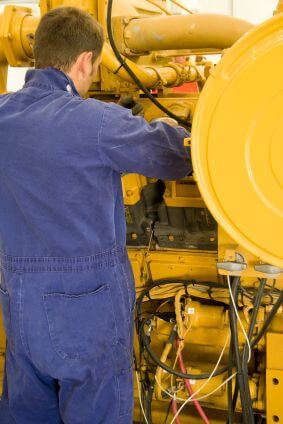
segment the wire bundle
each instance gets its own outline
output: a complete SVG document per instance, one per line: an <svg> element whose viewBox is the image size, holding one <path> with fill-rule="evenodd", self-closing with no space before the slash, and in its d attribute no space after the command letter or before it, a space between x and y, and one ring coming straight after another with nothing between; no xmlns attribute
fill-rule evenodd
<svg viewBox="0 0 283 424"><path fill-rule="evenodd" d="M212 395L228 383L228 424L233 423L238 394L240 394L242 407L242 422L250 424L254 423L254 414L249 386L248 364L252 356L252 351L266 333L273 319L283 302L283 291L278 290L273 287L273 296L278 296L257 335L253 338L257 321L258 312L262 304L262 300L266 293L267 282L264 278L260 280L258 290L254 291L253 304L248 330L246 331L240 319L238 311L238 297L242 290L239 278L233 278L231 283L229 276L227 280L230 297L229 317L230 317L231 338L229 358L229 365L220 367L219 366L230 338L229 334L216 365L210 373L194 374L187 373L183 361L182 351L180 347L183 342L181 335L190 330L182 328L179 333L180 321L180 308L178 304L182 295L189 296L187 288L192 286L203 287L220 286L216 283L175 280L160 280L149 284L142 292L137 301L136 316L136 323L140 341L142 355L148 354L147 360L151 374L155 374L155 382L161 391L172 399L170 405L174 414L171 424L180 422L179 414L187 404L193 401L204 423L210 422L198 402ZM151 292L156 294L154 298L156 303L158 290L162 300L166 299L165 293L170 296L173 304L175 298L175 324L166 345L164 350L165 354L161 358L152 350L151 343L152 320L159 317L172 322L172 314L161 312L159 306L154 313L147 313L145 318L142 306L145 301L152 300ZM160 379L161 373L157 370L164 370L171 375L183 379L188 389L188 380L205 380L194 394L191 386L188 399L178 397L176 393L165 389ZM228 372L228 377L217 387L211 392L197 398L196 395L201 392L211 379L218 375ZM166 359L176 339L178 345L175 364L179 360L180 371L166 364ZM237 321L245 337L245 344L241 353L238 341L238 330ZM234 395L231 382L234 377L237 378ZM152 399L147 405L147 409L151 409L150 404L152 400L153 390L148 392ZM153 423L148 418L151 414L145 413L147 424ZM182 406L177 410L177 402L182 402ZM169 303L169 296L163 304ZM150 386L154 387L152 381ZM169 291L166 286L170 287Z"/></svg>

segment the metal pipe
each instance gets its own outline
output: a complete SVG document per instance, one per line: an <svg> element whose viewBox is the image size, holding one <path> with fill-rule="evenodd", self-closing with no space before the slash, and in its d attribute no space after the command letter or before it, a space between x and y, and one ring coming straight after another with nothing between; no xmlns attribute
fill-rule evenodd
<svg viewBox="0 0 283 424"><path fill-rule="evenodd" d="M105 43L102 54L102 65L106 67L108 70L122 78L124 80L133 83L132 79L125 69L123 68L118 60L115 56L110 46ZM132 70L137 76L147 87L151 87L155 85L158 80L158 76L156 72L150 68L146 70L137 65L133 62L127 59L125 61Z"/></svg>
<svg viewBox="0 0 283 424"><path fill-rule="evenodd" d="M196 70L194 67L173 63L166 66L157 68L158 67L150 66L142 67L136 64L129 59L125 59L125 61L132 70L147 88L151 88L155 86L160 82L165 86L173 86L178 85L186 81L195 81L198 75ZM102 65L106 67L110 71L119 76L126 81L133 83L132 79L125 69L121 65L115 56L111 48L108 44L105 43L102 54Z"/></svg>
<svg viewBox="0 0 283 424"><path fill-rule="evenodd" d="M142 67L128 59L124 59L137 76L148 89L156 86L160 82L165 86L171 86L178 85L185 81L194 81L197 77L196 71L191 66L183 66L176 64L170 64L166 66L158 68L152 66ZM33 57L32 42L40 18L33 16L29 13L19 11L16 15L19 19L14 18L11 29L14 52L17 58L22 61L29 60ZM102 54L102 65L115 74L119 75L124 80L132 83L133 81L125 69L121 67L120 63L116 58L110 46L105 43ZM3 91L7 65L4 49L0 39L0 81ZM0 15L0 25L1 23L2 15Z"/></svg>
<svg viewBox="0 0 283 424"><path fill-rule="evenodd" d="M23 20L22 24L21 33L20 32L21 37L21 41L23 49L28 57L33 57L33 52L32 43L34 36L34 34L39 22L39 18L31 15L26 15Z"/></svg>
<svg viewBox="0 0 283 424"><path fill-rule="evenodd" d="M139 53L143 52L161 50L194 49L203 49L207 48L222 49L228 48L232 45L245 33L251 29L253 25L246 21L231 16L211 14L195 14L191 15L181 15L167 17L163 16L137 19L132 19L126 27L124 33L124 39L127 47L133 52Z"/></svg>

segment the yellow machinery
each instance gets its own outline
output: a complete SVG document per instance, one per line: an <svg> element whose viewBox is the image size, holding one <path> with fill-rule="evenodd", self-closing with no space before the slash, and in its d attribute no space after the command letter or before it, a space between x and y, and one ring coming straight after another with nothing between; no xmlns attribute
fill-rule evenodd
<svg viewBox="0 0 283 424"><path fill-rule="evenodd" d="M283 312L282 308L283 268L283 194L282 140L283 128L283 6L280 0L273 18L257 27L236 18L218 15L193 14L181 1L171 0L185 14L171 15L167 2L159 0L114 0L111 17L109 2L102 0L41 0L40 6L41 15L58 6L77 6L89 11L106 28L108 5L108 35L113 31L116 55L110 46L108 38L103 51L102 65L89 95L105 101L116 101L122 96L132 95L142 104L147 121L165 115L167 111L189 127L192 123L192 134L184 142L192 148L194 174L180 181L160 181L137 175L123 175L123 184L129 255L135 276L138 300L137 305L135 352L135 422L152 424L169 423L283 422ZM33 66L32 44L38 20L27 7L7 6L0 18L0 92L5 92L8 66ZM210 53L222 54L216 68L207 58ZM184 83L194 83L194 92L185 91ZM2 330L1 348L4 355L4 335ZM154 96L155 104L147 97ZM175 411L182 406L180 414Z"/></svg>

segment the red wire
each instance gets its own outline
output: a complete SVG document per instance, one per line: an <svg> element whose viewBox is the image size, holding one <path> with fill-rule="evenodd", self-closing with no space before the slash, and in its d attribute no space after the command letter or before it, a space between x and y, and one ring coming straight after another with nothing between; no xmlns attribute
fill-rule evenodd
<svg viewBox="0 0 283 424"><path fill-rule="evenodd" d="M209 424L209 420L202 408L200 404L197 400L192 397L193 402L200 416L205 424ZM182 373L186 373L187 371L184 364L183 359L182 353L181 350L178 357L178 361L180 369ZM188 392L191 397L193 394L194 393L191 385L189 379L184 379L185 384ZM177 347L179 348L180 343L179 342L177 339Z"/></svg>
<svg viewBox="0 0 283 424"><path fill-rule="evenodd" d="M174 418L177 413L178 412L177 403L175 399L172 400L172 406L171 404L172 408L173 416ZM179 416L179 414L175 419L176 424L181 424Z"/></svg>

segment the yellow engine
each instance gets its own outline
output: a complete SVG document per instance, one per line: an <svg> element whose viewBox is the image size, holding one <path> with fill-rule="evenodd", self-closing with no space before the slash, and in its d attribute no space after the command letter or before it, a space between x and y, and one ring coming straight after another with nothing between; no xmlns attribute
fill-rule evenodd
<svg viewBox="0 0 283 424"><path fill-rule="evenodd" d="M122 177L127 228L127 245L135 277L137 293L135 353L135 422L151 424L172 423L270 423L283 421L283 308L283 168L282 164L283 104L283 9L281 0L273 18L256 27L242 20L222 15L194 14L178 0L172 0L185 14L173 15L162 0L79 0L40 0L41 15L55 7L72 5L85 9L104 26L107 39L98 76L88 96L107 101L117 101L124 96L134 97L140 104L148 121L168 114L193 131L184 142L191 147L194 173L180 181L162 181L138 175L126 175ZM8 66L33 66L32 43L39 18L27 7L7 6L0 18L0 92L5 92ZM209 54L219 54L218 64L214 67ZM2 329L1 348L4 356L5 339ZM263 90L263 81L269 84Z"/></svg>

